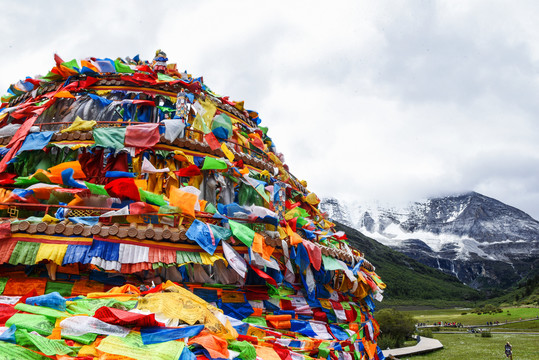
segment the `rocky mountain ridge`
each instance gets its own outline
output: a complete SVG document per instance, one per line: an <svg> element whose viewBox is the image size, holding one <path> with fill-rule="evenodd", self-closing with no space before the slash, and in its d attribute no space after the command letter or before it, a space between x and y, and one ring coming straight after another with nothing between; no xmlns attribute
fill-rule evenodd
<svg viewBox="0 0 539 360"><path fill-rule="evenodd" d="M523 278L538 271L539 255L539 222L520 210L494 199L475 192L430 199L420 202L416 202L404 208L395 208L376 206L364 206L332 199L322 199L321 208L334 220L356 229L368 236L425 264L453 275L466 284L476 288L484 288L509 287Z"/></svg>

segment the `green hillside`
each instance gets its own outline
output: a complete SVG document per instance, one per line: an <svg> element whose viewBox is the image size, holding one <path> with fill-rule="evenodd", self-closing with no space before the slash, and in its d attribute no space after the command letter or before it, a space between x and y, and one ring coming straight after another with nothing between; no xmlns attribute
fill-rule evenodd
<svg viewBox="0 0 539 360"><path fill-rule="evenodd" d="M498 296L488 300L488 302L499 306L539 306L539 275L530 276L520 281L514 288L503 291L499 291Z"/></svg>
<svg viewBox="0 0 539 360"><path fill-rule="evenodd" d="M364 253L366 259L376 267L376 271L387 285L384 295L384 302L391 304L436 305L441 306L452 303L465 303L471 301L481 300L482 296L478 291L463 284L456 278L422 264L409 257L390 248L366 236L354 229L338 223L336 229L345 231L349 240L350 245L358 249Z"/></svg>

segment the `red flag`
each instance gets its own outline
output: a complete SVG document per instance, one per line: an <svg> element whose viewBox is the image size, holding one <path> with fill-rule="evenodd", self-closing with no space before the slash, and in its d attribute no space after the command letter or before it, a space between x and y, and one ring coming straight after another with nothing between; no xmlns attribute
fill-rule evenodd
<svg viewBox="0 0 539 360"><path fill-rule="evenodd" d="M274 286L277 286L276 280L261 270L249 264L252 270L259 276L265 280L269 283Z"/></svg>
<svg viewBox="0 0 539 360"><path fill-rule="evenodd" d="M137 125L127 126L125 136L125 146L137 147L144 148L150 148L157 144L160 139L159 128L159 124L147 123L149 124L141 124Z"/></svg>
<svg viewBox="0 0 539 360"><path fill-rule="evenodd" d="M0 225L0 239L6 239L11 238L11 224L9 221L1 224Z"/></svg>
<svg viewBox="0 0 539 360"><path fill-rule="evenodd" d="M18 176L16 174L8 173L1 173L0 176L0 185L9 185L14 183L15 182L14 178Z"/></svg>
<svg viewBox="0 0 539 360"><path fill-rule="evenodd" d="M0 303L0 326L4 326L6 321L12 316L19 311L15 310L13 305L3 304Z"/></svg>
<svg viewBox="0 0 539 360"><path fill-rule="evenodd" d="M118 178L105 185L105 189L111 197L116 197L122 199L131 199L136 201L140 201L140 195L137 186L132 178Z"/></svg>
<svg viewBox="0 0 539 360"><path fill-rule="evenodd" d="M204 135L204 137L206 141L212 150L215 150L221 148L221 144L212 132L208 133L209 134Z"/></svg>
<svg viewBox="0 0 539 360"><path fill-rule="evenodd" d="M201 172L199 168L195 165L191 165L186 168L183 168L179 170L174 172L177 176L182 177L188 177L197 176L201 174Z"/></svg>
<svg viewBox="0 0 539 360"><path fill-rule="evenodd" d="M141 214L154 213L158 212L158 208L144 202L136 202L129 204L129 211L130 215L137 215Z"/></svg>
<svg viewBox="0 0 539 360"><path fill-rule="evenodd" d="M319 271L322 263L322 257L321 248L317 246L313 243L309 241L305 240L304 239L303 243L307 251L310 260L313 267L316 271Z"/></svg>
<svg viewBox="0 0 539 360"><path fill-rule="evenodd" d="M37 118L37 116L35 116L26 120L20 128L19 128L6 147L10 148L7 154L6 153L0 162L0 172L4 172L7 168L7 164L14 156L18 151L24 141L30 130Z"/></svg>
<svg viewBox="0 0 539 360"><path fill-rule="evenodd" d="M63 62L64 64L64 61L59 55L55 53L54 55L54 59L56 63L57 66L60 66Z"/></svg>
<svg viewBox="0 0 539 360"><path fill-rule="evenodd" d="M98 309L97 309L93 317L94 317L107 323L117 325L126 326L148 327L153 326L164 326L164 324L156 321L155 318L155 314L147 314L149 315L139 314L114 308L104 306Z"/></svg>

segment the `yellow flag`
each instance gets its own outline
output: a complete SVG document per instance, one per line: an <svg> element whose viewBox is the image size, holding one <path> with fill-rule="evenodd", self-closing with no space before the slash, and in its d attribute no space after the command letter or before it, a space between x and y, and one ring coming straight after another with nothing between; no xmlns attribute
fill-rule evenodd
<svg viewBox="0 0 539 360"><path fill-rule="evenodd" d="M50 222L54 223L59 222L59 219L55 218L48 214L45 214L45 215L42 219L43 222L52 223Z"/></svg>
<svg viewBox="0 0 539 360"><path fill-rule="evenodd" d="M77 131L89 131L93 129L96 125L97 124L95 120L84 120L77 116L73 123L67 128L62 130L61 129L61 133Z"/></svg>
<svg viewBox="0 0 539 360"><path fill-rule="evenodd" d="M228 148L224 142L221 144L221 148L227 158L230 162L233 162L235 158L233 153Z"/></svg>

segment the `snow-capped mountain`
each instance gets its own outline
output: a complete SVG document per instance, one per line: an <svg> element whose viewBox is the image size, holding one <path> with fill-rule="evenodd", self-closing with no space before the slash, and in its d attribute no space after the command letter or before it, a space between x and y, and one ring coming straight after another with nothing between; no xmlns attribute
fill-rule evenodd
<svg viewBox="0 0 539 360"><path fill-rule="evenodd" d="M539 263L539 222L522 211L494 199L474 192L465 194L436 198L411 204L403 209L377 206L365 206L344 202L334 199L322 199L321 208L331 219L354 228L384 244L390 246L427 265L455 275L466 284L479 288L497 286L508 287L531 272L538 271Z"/></svg>

